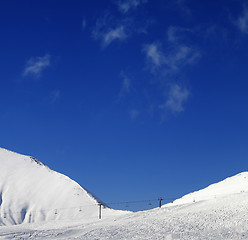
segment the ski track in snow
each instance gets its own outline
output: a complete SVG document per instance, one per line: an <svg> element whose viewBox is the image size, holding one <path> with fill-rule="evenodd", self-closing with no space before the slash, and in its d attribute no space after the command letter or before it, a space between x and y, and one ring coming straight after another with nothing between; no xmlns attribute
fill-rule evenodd
<svg viewBox="0 0 248 240"><path fill-rule="evenodd" d="M76 222L64 222L60 221L40 224L25 224L14 226L0 228L0 239L44 239L63 240L82 239L86 240L107 239L121 240L132 239L163 239L168 240L173 239L192 240L215 239L221 240L231 239L235 240L240 239L248 239L248 193L240 193L211 200L202 201L195 203L186 204L169 207L164 206L160 209L155 209L147 211L128 214L116 217L107 217L106 219Z"/></svg>

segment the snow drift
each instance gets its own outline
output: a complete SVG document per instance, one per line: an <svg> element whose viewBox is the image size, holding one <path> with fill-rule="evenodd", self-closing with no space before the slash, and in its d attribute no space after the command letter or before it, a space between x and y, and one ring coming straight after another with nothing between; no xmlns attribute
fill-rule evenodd
<svg viewBox="0 0 248 240"><path fill-rule="evenodd" d="M98 203L96 199L78 184L66 176L50 169L35 158L19 154L0 148L0 225L11 225L25 223L45 221L56 220L64 220L90 218L98 218ZM114 214L118 211L115 211L106 207L103 211L104 216Z"/></svg>

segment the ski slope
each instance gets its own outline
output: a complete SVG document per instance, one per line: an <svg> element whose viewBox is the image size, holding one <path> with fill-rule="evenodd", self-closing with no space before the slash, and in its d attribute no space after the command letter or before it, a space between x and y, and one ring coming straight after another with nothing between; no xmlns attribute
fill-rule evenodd
<svg viewBox="0 0 248 240"><path fill-rule="evenodd" d="M224 180L220 182L211 185L201 190L193 192L184 196L181 198L176 200L172 203L166 205L166 207L195 202L214 199L222 197L226 195L238 194L239 193L248 192L248 172L244 172L236 175L232 177L227 178Z"/></svg>
<svg viewBox="0 0 248 240"><path fill-rule="evenodd" d="M35 158L15 153L2 148L0 148L0 225L13 225L17 224L57 220L69 219L98 218L98 201L92 196L78 184L66 176L50 169ZM104 215L121 214L121 211L115 211L108 208L103 208Z"/></svg>
<svg viewBox="0 0 248 240"><path fill-rule="evenodd" d="M218 240L231 239L235 240L244 239L248 240L248 193L242 193L227 195L219 198L184 204L141 212L127 214L120 216L112 216L99 220L65 221L56 221L39 224L25 224L14 226L8 226L0 227L0 239L34 239L39 240L43 239L58 240L72 240L76 239L87 240L103 240L110 239L119 240L136 239L143 240L150 239L152 240L157 239L199 240L208 239Z"/></svg>
<svg viewBox="0 0 248 240"><path fill-rule="evenodd" d="M25 239L78 240L115 239L113 240L142 239L189 240L216 239L220 240L229 239L237 240L242 239L248 239L248 172L244 172L209 186L201 190L188 194L173 202L152 210L133 213L113 210L108 208L103 209L103 218L98 220L98 211L97 200L80 186L69 178L50 169L34 158L18 154L4 149L0 149L0 210L1 214L0 223L0 239L13 239L18 240Z"/></svg>

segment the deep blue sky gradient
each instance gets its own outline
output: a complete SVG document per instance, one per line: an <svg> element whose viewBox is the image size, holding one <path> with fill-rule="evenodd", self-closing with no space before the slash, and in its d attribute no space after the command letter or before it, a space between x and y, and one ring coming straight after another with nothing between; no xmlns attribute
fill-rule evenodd
<svg viewBox="0 0 248 240"><path fill-rule="evenodd" d="M135 0L119 1L39 0L31 1L3 0L0 4L0 27L1 31L0 48L1 64L0 79L1 83L0 92L0 146L21 153L34 156L53 169L67 175L108 203L132 200L155 199L160 196L178 197L243 171L247 171L248 145L248 2L239 0L217 1L199 1L193 0L165 1L159 0L137 1L138 5L125 12L119 8L122 3L132 4ZM23 74L31 61L34 64L43 59L47 55L50 63L36 73ZM169 104L170 94L178 85L179 93L188 92L177 108ZM177 57L181 46L187 46L195 58L192 62L189 56L181 57L172 70L172 62ZM104 36L122 26L124 29L124 36L114 37L108 44L104 44ZM154 59L149 58L147 49L155 45L160 62L157 66ZM174 29L174 39L169 41L169 32Z"/></svg>

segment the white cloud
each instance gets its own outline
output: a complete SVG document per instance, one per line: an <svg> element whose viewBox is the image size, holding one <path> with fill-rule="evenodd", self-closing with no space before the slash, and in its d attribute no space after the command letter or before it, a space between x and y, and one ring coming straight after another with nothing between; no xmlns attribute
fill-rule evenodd
<svg viewBox="0 0 248 240"><path fill-rule="evenodd" d="M189 47L185 45L181 45L177 43L172 45L172 49L171 49L166 52L161 50L159 45L155 43L151 43L153 44L148 44L143 47L143 52L145 52L147 60L148 60L148 67L150 68L153 73L155 69L159 69L162 71L166 73L171 73L179 71L183 66L192 64L198 60L200 56L200 53L191 47Z"/></svg>
<svg viewBox="0 0 248 240"><path fill-rule="evenodd" d="M167 59L166 60L166 64L170 69L171 70L175 71L179 70L181 66L193 64L195 61L199 59L200 55L200 53L192 48L184 45L181 45L177 47L174 52L170 53Z"/></svg>
<svg viewBox="0 0 248 240"><path fill-rule="evenodd" d="M143 47L143 52L145 52L146 56L147 59L149 60L153 67L157 67L161 66L164 62L164 56L162 52L159 48L159 45L155 43L151 43L153 44L148 44Z"/></svg>
<svg viewBox="0 0 248 240"><path fill-rule="evenodd" d="M168 41L171 47L171 49L169 53L167 53L166 61L166 65L168 66L170 70L177 71L182 67L186 65L189 65L195 63L200 57L200 52L191 46L185 44L181 42L186 39L186 34L189 33L193 33L190 29L171 26L168 29L167 33Z"/></svg>
<svg viewBox="0 0 248 240"><path fill-rule="evenodd" d="M127 16L128 15L116 15L111 12L106 10L104 14L98 18L97 17L96 23L92 31L92 37L96 40L100 40L103 48L109 46L112 42L117 41L121 42L134 34L147 34L148 29L154 22L151 18L142 19L142 20L135 15L131 14ZM140 5L147 2L149 0L115 0L115 4L117 5L119 9L122 13L126 13L133 9L137 8Z"/></svg>
<svg viewBox="0 0 248 240"><path fill-rule="evenodd" d="M192 34L192 30L190 29L175 27L173 26L168 28L167 37L167 41L163 44L162 42L158 42L150 44L145 45L142 50L146 57L147 62L147 66L151 73L160 81L153 81L159 84L160 89L164 92L169 92L163 104L158 106L158 108L168 110L174 113L179 113L184 111L184 104L187 100L190 93L188 89L181 86L179 82L180 76L184 69L189 66L197 62L200 58L200 54L199 50L187 43L187 34ZM175 76L177 79L177 84L174 80ZM166 114L166 110L160 114Z"/></svg>
<svg viewBox="0 0 248 240"><path fill-rule="evenodd" d="M94 38L101 41L104 48L111 44L113 41L117 40L121 41L127 38L128 37L126 28L124 24L120 24L116 27L117 26L113 26L113 21L110 15L109 14L105 14L104 16L99 18L96 23L96 25L92 32Z"/></svg>
<svg viewBox="0 0 248 240"><path fill-rule="evenodd" d="M165 104L158 106L162 109L168 109L175 113L178 113L184 111L183 105L187 100L189 96L189 92L186 88L182 88L182 87L176 84L175 84L173 85L172 85L169 93L168 98Z"/></svg>
<svg viewBox="0 0 248 240"><path fill-rule="evenodd" d="M29 59L26 65L26 67L23 72L23 76L25 76L25 77L30 75L32 76L39 77L43 70L49 66L50 66L50 56L51 55L47 54L43 57L38 57Z"/></svg>
<svg viewBox="0 0 248 240"><path fill-rule="evenodd" d="M125 14L131 10L131 9L135 9L140 5L147 2L147 0L123 0L121 1L122 0L118 1L118 4L117 2L120 11Z"/></svg>
<svg viewBox="0 0 248 240"><path fill-rule="evenodd" d="M177 41L177 37L176 34L177 28L173 27L175 26L170 26L167 32L168 40L168 41L172 42L176 42Z"/></svg>
<svg viewBox="0 0 248 240"><path fill-rule="evenodd" d="M246 6L245 6L243 10L243 12L237 20L236 22L235 22L240 31L246 34L248 34L248 10Z"/></svg>
<svg viewBox="0 0 248 240"><path fill-rule="evenodd" d="M54 102L60 98L61 92L60 90L54 90L53 92L52 90L51 97L51 101Z"/></svg>
<svg viewBox="0 0 248 240"><path fill-rule="evenodd" d="M103 43L105 47L109 45L112 41L116 40L120 40L120 41L125 39L127 36L125 32L125 30L124 26L120 26L114 29L109 30L109 31L104 33L102 36Z"/></svg>
<svg viewBox="0 0 248 240"><path fill-rule="evenodd" d="M123 79L122 86L119 94L119 98L123 98L124 97L128 94L130 93L131 89L131 80L123 73L121 73L121 75Z"/></svg>

